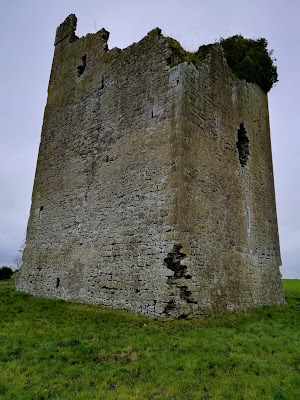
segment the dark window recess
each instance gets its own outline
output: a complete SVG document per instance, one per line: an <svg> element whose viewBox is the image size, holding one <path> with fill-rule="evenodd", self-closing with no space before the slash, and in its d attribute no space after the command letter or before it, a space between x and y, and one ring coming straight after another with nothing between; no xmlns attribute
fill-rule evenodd
<svg viewBox="0 0 300 400"><path fill-rule="evenodd" d="M104 89L104 76L102 76L101 85L100 89Z"/></svg>
<svg viewBox="0 0 300 400"><path fill-rule="evenodd" d="M81 59L81 63L78 67L77 65L77 69L78 77L80 77L83 73L86 67L86 55L84 55Z"/></svg>
<svg viewBox="0 0 300 400"><path fill-rule="evenodd" d="M241 122L239 130L238 131L238 141L236 142L236 146L238 150L239 156L239 160L242 167L243 167L247 164L250 153L249 150L249 141L247 133L243 124Z"/></svg>
<svg viewBox="0 0 300 400"><path fill-rule="evenodd" d="M40 206L39 211L39 219L41 219L42 213L43 209L44 211L44 206L42 206L44 205Z"/></svg>
<svg viewBox="0 0 300 400"><path fill-rule="evenodd" d="M56 281L56 288L58 288L60 284L60 278L57 278Z"/></svg>

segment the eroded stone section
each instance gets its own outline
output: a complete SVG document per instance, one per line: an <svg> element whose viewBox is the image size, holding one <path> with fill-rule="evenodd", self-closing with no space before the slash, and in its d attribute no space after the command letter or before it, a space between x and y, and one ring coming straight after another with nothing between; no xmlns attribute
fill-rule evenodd
<svg viewBox="0 0 300 400"><path fill-rule="evenodd" d="M125 49L107 49L109 33L104 29L81 38L75 37L76 17L72 14L57 30L54 56L49 85L23 260L17 284L18 289L41 297L60 298L100 304L107 307L122 308L147 316L181 318L242 310L265 304L283 304L284 298L279 270L280 258L272 168L267 99L266 94L256 85L237 80L229 69L218 44L210 46L203 56L203 61L199 67L180 58L175 46L161 34L160 29L155 29L139 42Z"/></svg>
<svg viewBox="0 0 300 400"><path fill-rule="evenodd" d="M239 128L237 137L238 139L236 145L237 148L239 153L239 158L241 166L243 167L247 164L250 153L249 148L249 141L247 133L243 124L241 123Z"/></svg>
<svg viewBox="0 0 300 400"><path fill-rule="evenodd" d="M173 274L167 277L167 283L170 287L172 293L175 289L176 296L168 302L164 310L165 314L168 316L173 316L181 318L185 318L192 313L192 309L186 306L192 303L196 304L197 302L191 298L192 293L187 286L187 282L191 279L191 275L187 274L187 266L183 264L183 260L186 258L186 254L181 252L182 246L179 242L179 244L175 244L172 250L164 260L165 266L173 272ZM183 306L182 308L182 303L188 303Z"/></svg>

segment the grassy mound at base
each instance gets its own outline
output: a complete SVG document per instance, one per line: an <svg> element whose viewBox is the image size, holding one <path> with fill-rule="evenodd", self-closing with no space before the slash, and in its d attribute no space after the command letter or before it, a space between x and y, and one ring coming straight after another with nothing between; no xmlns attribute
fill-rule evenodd
<svg viewBox="0 0 300 400"><path fill-rule="evenodd" d="M200 318L189 321L150 320L121 311L114 311L97 307L36 298L15 291L13 281L1 281L0 286L0 400L89 399L155 399L159 400L174 399L257 399L288 400L300 398L300 331L299 327L300 295L300 280L284 280L288 304L281 307L266 307L248 312L223 316Z"/></svg>

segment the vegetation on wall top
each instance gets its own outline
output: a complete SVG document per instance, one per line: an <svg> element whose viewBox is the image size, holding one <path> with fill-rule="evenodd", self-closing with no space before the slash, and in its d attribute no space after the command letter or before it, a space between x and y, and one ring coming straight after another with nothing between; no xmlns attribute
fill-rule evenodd
<svg viewBox="0 0 300 400"><path fill-rule="evenodd" d="M200 66L202 62L210 51L214 44L204 45L200 46L197 52L189 52L183 49L183 48L178 41L170 37L166 37L170 48L172 49L172 56L167 61L171 67L179 64L183 62L193 63L196 67Z"/></svg>
<svg viewBox="0 0 300 400"><path fill-rule="evenodd" d="M201 59L197 57L197 53L185 51L178 41L170 37L166 37L167 40L170 48L172 49L172 57L170 57L167 61L171 67L172 67L181 63L185 61L193 63L196 66L200 66L202 61Z"/></svg>
<svg viewBox="0 0 300 400"><path fill-rule="evenodd" d="M228 64L236 76L240 79L244 79L248 82L256 83L267 93L278 80L277 68L272 57L272 50L268 51L267 46L268 44L266 39L262 38L256 40L250 39L246 39L240 35L236 35L225 39L221 38L220 43L224 50L224 54ZM172 67L185 61L193 64L198 67L206 57L214 45L213 44L200 46L197 52L189 52L185 51L177 40L167 37L169 45L172 50L172 56L168 61L169 65Z"/></svg>
<svg viewBox="0 0 300 400"><path fill-rule="evenodd" d="M273 49L269 52L267 48L268 42L264 37L256 40L250 39L246 39L240 35L236 35L225 39L221 39L220 43L224 50L225 57L229 66L239 79L244 79L248 82L252 82L257 84L266 92L268 92L278 80L277 68L274 64L275 59L272 58Z"/></svg>

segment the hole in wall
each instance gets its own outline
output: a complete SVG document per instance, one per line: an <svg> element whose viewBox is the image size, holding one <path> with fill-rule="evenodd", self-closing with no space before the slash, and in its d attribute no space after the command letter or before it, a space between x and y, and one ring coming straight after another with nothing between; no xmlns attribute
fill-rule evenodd
<svg viewBox="0 0 300 400"><path fill-rule="evenodd" d="M60 278L57 278L56 281L56 288L58 288L60 284Z"/></svg>
<svg viewBox="0 0 300 400"><path fill-rule="evenodd" d="M79 66L77 66L77 72L79 78L83 73L85 71L86 65L86 55L85 55L81 58L81 62Z"/></svg>
<svg viewBox="0 0 300 400"><path fill-rule="evenodd" d="M186 266L181 264L181 260L183 260L186 256L185 254L180 251L182 247L181 244L175 244L173 248L173 249L164 260L166 267L174 272L174 276L172 276L176 279L179 279L183 277L185 273L187 268Z"/></svg>
<svg viewBox="0 0 300 400"><path fill-rule="evenodd" d="M192 279L191 275L186 274L187 266L180 263L186 258L186 254L181 252L182 246L180 243L174 245L172 250L164 260L164 263L167 268L173 271L173 276L168 276L167 282L173 289L176 287L179 289L181 302L182 301L188 304L192 303L197 304L197 301L193 300L192 293L187 286L183 283L183 279ZM167 315L171 315L177 307L175 299L171 299L166 305L164 311ZM189 313L187 310L178 317L180 318L186 318Z"/></svg>
<svg viewBox="0 0 300 400"><path fill-rule="evenodd" d="M242 122L238 130L238 139L236 143L236 147L237 147L239 155L239 160L242 167L243 167L248 163L248 159L250 154L249 147L249 141L248 137L247 132Z"/></svg>

